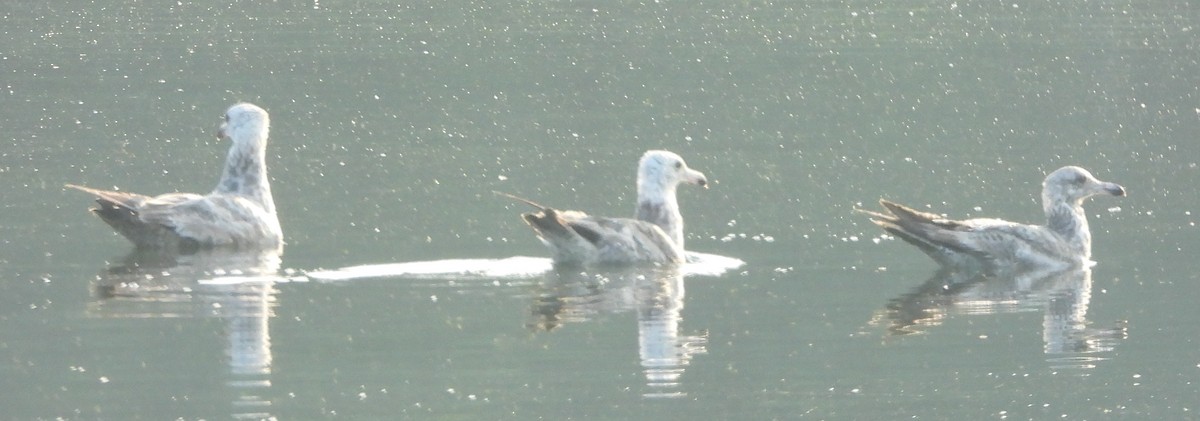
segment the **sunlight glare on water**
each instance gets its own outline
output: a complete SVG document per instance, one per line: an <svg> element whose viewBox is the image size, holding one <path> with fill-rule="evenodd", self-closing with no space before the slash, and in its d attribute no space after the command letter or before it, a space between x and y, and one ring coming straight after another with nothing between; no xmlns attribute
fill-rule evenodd
<svg viewBox="0 0 1200 421"><path fill-rule="evenodd" d="M0 4L1 175L0 268L0 409L11 419L615 418L622 419L1194 419L1200 376L1196 297L1196 133L1200 133L1200 64L1194 2L928 2L887 4L861 1L535 2L425 1L113 2L69 1ZM229 145L214 136L222 111L241 100L261 105L272 117L267 163L286 243L282 255L202 253L180 257L137 252L87 210L93 200L65 183L149 194L212 191ZM880 197L950 218L995 218L1042 224L1041 183L1047 173L1072 164L1125 187L1128 197L1095 197L1085 202L1095 266L1075 271L1012 271L988 275L940 270L928 257L855 210L877 210ZM670 149L708 177L708 189L680 186L678 195L691 262L679 268L554 270L548 252L519 216L526 208L491 193L501 190L559 208L615 217L635 215L637 159L648 149Z"/></svg>

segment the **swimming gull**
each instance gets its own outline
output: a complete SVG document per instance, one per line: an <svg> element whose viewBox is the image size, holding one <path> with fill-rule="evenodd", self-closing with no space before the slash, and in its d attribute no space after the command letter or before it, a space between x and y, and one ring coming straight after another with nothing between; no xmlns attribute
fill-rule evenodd
<svg viewBox="0 0 1200 421"><path fill-rule="evenodd" d="M270 188L265 161L265 152L269 131L269 117L265 110L250 103L240 103L228 108L217 137L230 139L232 143L220 181L212 192L206 195L186 193L169 193L154 197L124 192L100 190L74 185L65 186L95 195L98 206L90 210L139 248L187 251L205 247L263 248L282 246L282 234Z"/></svg>
<svg viewBox="0 0 1200 421"><path fill-rule="evenodd" d="M873 222L892 234L917 247L944 266L970 265L994 268L1001 265L1089 265L1091 255L1091 237L1085 212L1082 206L1084 200L1094 195L1125 196L1125 189L1120 185L1098 180L1085 169L1068 165L1051 173L1043 181L1042 203L1047 220L1046 225L1027 225L996 219L951 220L935 214L923 212L885 200L879 200L888 213L859 210L871 216Z"/></svg>
<svg viewBox="0 0 1200 421"><path fill-rule="evenodd" d="M645 153L639 163L637 179L638 202L634 219L597 217L578 211L553 209L512 195L501 194L528 204L540 211L521 215L536 234L551 250L554 263L559 266L628 265L647 263L681 263L685 262L683 224L676 196L677 184L686 183L707 187L707 179L703 173L689 168L681 157L674 153L661 150L652 150Z"/></svg>

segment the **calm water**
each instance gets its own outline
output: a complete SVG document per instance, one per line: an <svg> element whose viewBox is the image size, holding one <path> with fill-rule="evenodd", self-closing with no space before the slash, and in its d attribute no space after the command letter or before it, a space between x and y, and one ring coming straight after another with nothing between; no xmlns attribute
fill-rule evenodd
<svg viewBox="0 0 1200 421"><path fill-rule="evenodd" d="M380 2L364 1L192 2L7 1L0 5L0 178L0 419L440 418L445 419L705 418L786 419L1192 419L1200 417L1200 331L1196 319L1200 115L1200 7L1187 1L1121 2L717 2ZM365 277L333 282L304 276L311 271L358 265L547 255L516 215L525 209L491 194L496 189L598 214L631 215L634 162L650 147L677 151L713 182L711 189L681 188L690 249L743 259L746 265L720 275L654 271ZM127 243L86 212L89 198L60 188L65 182L151 193L211 190L227 147L212 135L226 106L249 100L272 112L270 167L287 243L283 256L130 256ZM1098 198L1088 203L1098 265L1089 272L958 280L955 290L929 259L851 212L885 197L960 217L986 215L1036 223L1041 177L1070 163L1127 187L1129 198Z"/></svg>

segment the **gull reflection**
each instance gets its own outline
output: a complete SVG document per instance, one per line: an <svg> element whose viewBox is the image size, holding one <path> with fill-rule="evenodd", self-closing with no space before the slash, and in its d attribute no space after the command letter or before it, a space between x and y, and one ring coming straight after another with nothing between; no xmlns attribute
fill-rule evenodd
<svg viewBox="0 0 1200 421"><path fill-rule="evenodd" d="M680 333L681 312L684 305L684 275L676 268L659 268L654 269L589 272L556 270L547 274L544 282L540 282L531 310L531 320L527 326L536 331L550 331L567 324L586 321L601 315L633 311L637 313L639 356L647 387L643 396L650 398L669 398L686 396L680 380L693 355L706 353L707 331L688 336Z"/></svg>
<svg viewBox="0 0 1200 421"><path fill-rule="evenodd" d="M146 250L137 250L105 270L91 282L92 299L87 308L88 316L107 318L218 318L225 321L226 357L230 375L227 383L236 395L232 403L233 417L239 419L269 419L271 402L264 396L271 384L270 379L272 357L270 345L269 322L275 302L274 283L284 279L278 276L281 250L253 252L220 250L206 250L184 255Z"/></svg>
<svg viewBox="0 0 1200 421"><path fill-rule="evenodd" d="M1096 362L1108 359L1102 355L1112 352L1118 340L1126 338L1125 326L1094 327L1087 317L1092 291L1092 272L1087 268L1050 271L1029 269L995 272L985 272L943 267L933 277L909 292L891 300L873 319L873 324L887 324L889 333L895 335L922 333L941 324L948 316L956 314L975 315L1038 311L1043 311L1042 333L1044 349L1053 368L1092 368Z"/></svg>

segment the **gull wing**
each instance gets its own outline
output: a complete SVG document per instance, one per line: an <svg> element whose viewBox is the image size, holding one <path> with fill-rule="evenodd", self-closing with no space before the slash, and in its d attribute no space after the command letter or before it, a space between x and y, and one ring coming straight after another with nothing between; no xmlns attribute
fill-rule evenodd
<svg viewBox="0 0 1200 421"><path fill-rule="evenodd" d="M584 265L595 264L676 263L684 262L684 254L657 225L633 219L594 217L578 211L562 211L546 208L539 212L523 214L524 220L533 228L539 237L553 250L555 263Z"/></svg>

